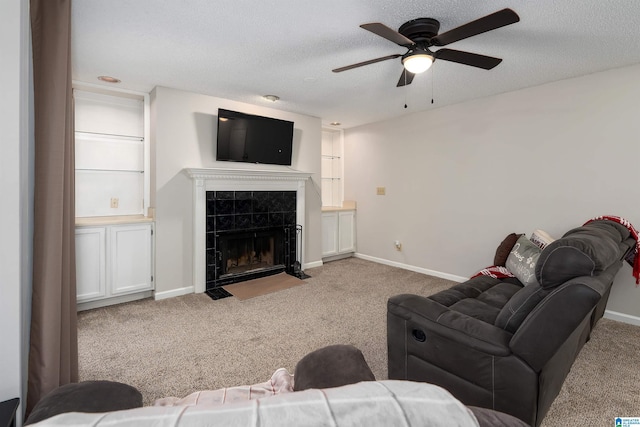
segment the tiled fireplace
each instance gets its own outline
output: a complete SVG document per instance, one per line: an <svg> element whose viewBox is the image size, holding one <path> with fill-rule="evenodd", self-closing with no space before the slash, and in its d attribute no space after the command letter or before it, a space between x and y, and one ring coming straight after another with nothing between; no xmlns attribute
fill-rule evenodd
<svg viewBox="0 0 640 427"><path fill-rule="evenodd" d="M215 299L228 296L221 286L273 274L284 271L293 275L296 265L297 242L296 191L206 191L206 292Z"/></svg>
<svg viewBox="0 0 640 427"><path fill-rule="evenodd" d="M311 174L290 170L198 169L185 169L185 173L193 180L194 247L193 251L194 267L194 292L206 292L214 298L221 286L283 271L293 273L295 264L304 265L303 252L297 250L304 231L305 213L305 183Z"/></svg>

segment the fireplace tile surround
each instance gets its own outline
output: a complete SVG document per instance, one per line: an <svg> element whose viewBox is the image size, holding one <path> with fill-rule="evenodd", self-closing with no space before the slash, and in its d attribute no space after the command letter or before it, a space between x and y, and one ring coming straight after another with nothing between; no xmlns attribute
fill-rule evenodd
<svg viewBox="0 0 640 427"><path fill-rule="evenodd" d="M296 257L296 191L206 191L206 249L207 253L206 270L206 291L211 296L219 295L219 290L215 289L225 285L283 271L293 274ZM265 252L265 242L269 242L270 250ZM236 263L235 273L233 268L229 267ZM268 260L263 262L262 255ZM264 250L257 250L256 245Z"/></svg>
<svg viewBox="0 0 640 427"><path fill-rule="evenodd" d="M191 178L193 185L193 269L194 291L198 293L205 292L207 285L207 231L212 231L213 227L225 229L235 229L246 226L254 227L290 224L295 215L295 224L302 226L303 234L305 230L305 184L312 174L289 169L283 170L232 169L216 168L187 168L182 171ZM214 209L215 223L207 220L207 206ZM299 262L304 265L303 257Z"/></svg>

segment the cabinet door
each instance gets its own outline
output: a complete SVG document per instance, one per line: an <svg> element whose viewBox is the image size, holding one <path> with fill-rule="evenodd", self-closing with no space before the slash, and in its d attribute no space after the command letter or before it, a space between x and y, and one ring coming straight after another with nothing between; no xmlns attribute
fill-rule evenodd
<svg viewBox="0 0 640 427"><path fill-rule="evenodd" d="M338 253L355 252L356 247L355 230L355 211L347 211L345 212L338 212L339 245L338 249Z"/></svg>
<svg viewBox="0 0 640 427"><path fill-rule="evenodd" d="M322 214L322 256L328 256L338 254L338 217L337 212L328 212Z"/></svg>
<svg viewBox="0 0 640 427"><path fill-rule="evenodd" d="M138 225L110 226L110 252L109 256L110 290L112 295L119 295L153 289L152 274L152 224L142 224Z"/></svg>
<svg viewBox="0 0 640 427"><path fill-rule="evenodd" d="M76 276L77 298L78 303L101 298L106 296L105 229L101 228L80 228L75 230L76 260Z"/></svg>

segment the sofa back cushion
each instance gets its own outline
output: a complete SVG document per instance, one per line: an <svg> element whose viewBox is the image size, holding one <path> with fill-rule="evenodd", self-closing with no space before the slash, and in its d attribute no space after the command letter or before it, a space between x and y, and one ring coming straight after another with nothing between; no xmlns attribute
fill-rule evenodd
<svg viewBox="0 0 640 427"><path fill-rule="evenodd" d="M547 289L555 287L573 278L583 276L593 276L604 270L620 257L620 243L622 239L620 235L602 228L602 223L595 226L588 225L571 230L562 238L551 243L542 251L535 269L536 278L543 289Z"/></svg>

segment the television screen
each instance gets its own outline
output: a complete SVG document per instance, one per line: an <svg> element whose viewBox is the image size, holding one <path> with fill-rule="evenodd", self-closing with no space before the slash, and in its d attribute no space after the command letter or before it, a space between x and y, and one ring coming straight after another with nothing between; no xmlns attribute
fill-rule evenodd
<svg viewBox="0 0 640 427"><path fill-rule="evenodd" d="M293 122L232 111L219 108L218 114L216 161L232 161L254 163L286 165L291 166L293 135Z"/></svg>

